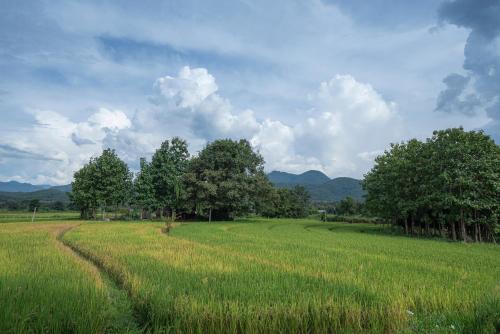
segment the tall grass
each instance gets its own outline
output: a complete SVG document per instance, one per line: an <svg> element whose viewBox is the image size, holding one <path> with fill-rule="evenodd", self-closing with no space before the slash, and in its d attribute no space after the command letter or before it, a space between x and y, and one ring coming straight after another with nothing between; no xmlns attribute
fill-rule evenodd
<svg viewBox="0 0 500 334"><path fill-rule="evenodd" d="M65 228L71 227L72 223L36 224L0 224L0 333L102 333L107 327L109 301L103 284L99 275L94 268L75 256L55 238Z"/></svg>
<svg viewBox="0 0 500 334"><path fill-rule="evenodd" d="M285 220L265 221L261 220L230 223L195 223L179 225L167 235L160 233L161 225L156 223L92 223L83 225L65 235L65 240L99 262L128 290L141 319L152 331L192 333L277 332L314 333L325 332L376 332L493 333L499 329L500 309L500 247L493 245L468 245L429 240L419 240L380 234L378 225L353 225Z"/></svg>

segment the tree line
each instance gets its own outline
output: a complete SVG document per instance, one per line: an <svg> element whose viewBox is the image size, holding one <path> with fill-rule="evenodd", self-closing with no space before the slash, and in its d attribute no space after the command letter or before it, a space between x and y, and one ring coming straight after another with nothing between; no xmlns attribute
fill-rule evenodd
<svg viewBox="0 0 500 334"><path fill-rule="evenodd" d="M367 192L365 204L369 212L403 229L406 234L448 237L453 240L474 241L495 241L495 235L499 228L500 206L500 149L491 138L480 131L464 131L462 127L433 132L432 138L422 141L414 139L397 144L392 144L390 148L377 158L374 167L365 177L363 184Z"/></svg>
<svg viewBox="0 0 500 334"><path fill-rule="evenodd" d="M208 144L195 156L189 156L187 141L177 137L162 143L152 156L151 161L141 158L139 171L135 174L130 171L126 163L122 161L113 149L105 149L99 157L95 157L75 173L70 196L71 200L80 210L83 219L94 219L105 210L112 210L117 212L119 208L138 209L140 218L166 218L174 220L180 217L185 219L203 217L208 219L227 220L241 215L254 214L270 217L305 217L309 212L309 196L306 190L300 187L288 190L274 188L263 171L264 161L261 155L254 151L247 140L234 141L229 139L217 140Z"/></svg>

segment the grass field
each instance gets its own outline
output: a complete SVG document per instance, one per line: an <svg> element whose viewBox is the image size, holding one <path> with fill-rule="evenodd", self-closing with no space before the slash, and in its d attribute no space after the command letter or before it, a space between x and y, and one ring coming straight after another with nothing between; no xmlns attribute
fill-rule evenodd
<svg viewBox="0 0 500 334"><path fill-rule="evenodd" d="M81 332L78 324L86 324L98 332L118 328L120 305L127 304L111 284L107 284L95 267L71 254L54 237L64 228L76 226L64 234L63 240L83 256L88 258L128 292L126 297L133 308L136 326L152 332L213 333L290 332L309 333L330 332L353 333L369 332L476 333L494 333L499 329L500 307L500 248L495 245L477 244L471 245L384 235L378 226L323 223L312 220L245 220L231 223L189 223L178 225L167 235L160 232L161 223L116 222L33 224L0 224L0 308L4 311L0 320L0 332L32 326L73 326L74 332ZM19 286L30 287L19 292L12 292Z"/></svg>
<svg viewBox="0 0 500 334"><path fill-rule="evenodd" d="M74 211L54 211L50 212L38 212L35 214L34 221L37 222L51 222L57 220L62 220L66 221L79 219L81 213ZM33 212L21 211L0 211L0 223L13 222L31 222L33 218Z"/></svg>
<svg viewBox="0 0 500 334"><path fill-rule="evenodd" d="M73 222L54 222L52 223L35 223L0 224L0 333L93 333L114 332L119 333L136 331L135 324L129 319L130 307L126 294L117 288L91 264L76 255L58 240L58 236L77 225Z"/></svg>

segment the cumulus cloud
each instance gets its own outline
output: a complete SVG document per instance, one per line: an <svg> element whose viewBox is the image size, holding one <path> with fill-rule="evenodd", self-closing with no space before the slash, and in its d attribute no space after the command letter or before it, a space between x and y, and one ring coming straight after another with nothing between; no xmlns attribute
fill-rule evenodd
<svg viewBox="0 0 500 334"><path fill-rule="evenodd" d="M473 114L480 110L486 111L489 117L495 122L494 126L499 126L500 118L500 2L496 0L457 0L453 1L447 1L440 7L439 14L440 21L469 29L470 31L464 50L465 61L463 65L466 75L452 74L446 77L444 81L446 88L438 97L436 109L440 111Z"/></svg>
<svg viewBox="0 0 500 334"><path fill-rule="evenodd" d="M295 126L296 148L297 153L309 159L317 159L323 170L332 175L350 175L359 177L362 172L366 171L369 165L366 160L360 159L358 155L367 150L378 150L383 149L392 141L397 140L401 129L401 125L397 116L395 104L384 99L368 84L359 82L349 75L337 75L329 81L321 83L318 91L310 96L313 116Z"/></svg>
<svg viewBox="0 0 500 334"><path fill-rule="evenodd" d="M162 140L176 135L187 139L193 154L207 142L219 138L247 138L266 160L266 168L301 172L308 169L320 169L332 175L343 175L360 176L370 165L371 152L383 150L390 141L396 140L400 126L394 103L387 102L371 85L359 82L351 75L336 75L331 80L321 83L316 92L308 96L309 108L305 112L309 116L293 125L269 118L259 120L251 109L239 109L233 106L229 100L219 95L215 78L204 68L183 67L176 76L161 77L154 82L150 108L139 109L130 119L123 111L101 108L81 122L74 122L56 112L43 110L32 111L37 123L28 136L9 137L11 152L37 152L48 160L32 178L48 183L64 183L70 181L73 173L91 157L106 147L114 148L120 156L134 168L140 156L150 156ZM32 155L32 160L39 157Z"/></svg>
<svg viewBox="0 0 500 334"><path fill-rule="evenodd" d="M81 167L92 156L96 154L105 147L105 140L118 135L121 131L131 127L131 122L123 111L101 108L86 120L81 122L73 122L59 113L47 110L31 110L37 124L31 128L29 132L0 136L1 146L2 163L9 164L15 164L14 159L26 159L37 160L41 163L32 166L26 166L22 170L25 175L11 175L12 179L22 177L26 180L39 183L61 184L70 182L74 171Z"/></svg>

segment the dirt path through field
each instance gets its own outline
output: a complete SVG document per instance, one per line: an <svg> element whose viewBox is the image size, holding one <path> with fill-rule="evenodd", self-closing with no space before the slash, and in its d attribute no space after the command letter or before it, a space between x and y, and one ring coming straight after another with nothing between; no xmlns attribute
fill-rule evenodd
<svg viewBox="0 0 500 334"><path fill-rule="evenodd" d="M83 267L88 269L96 280L96 284L104 284L108 293L108 298L110 303L109 314L110 322L109 326L106 330L106 333L142 333L141 327L135 316L132 304L126 291L122 288L120 284L113 279L99 263L82 252L77 248L64 240L64 235L71 230L81 225L81 224L74 224L60 225L53 230L54 235L60 249L63 251L71 253L79 262L83 262Z"/></svg>

